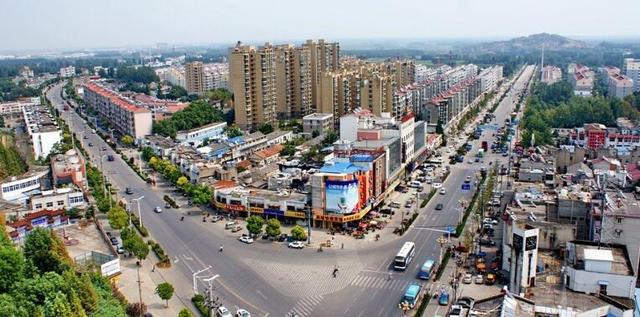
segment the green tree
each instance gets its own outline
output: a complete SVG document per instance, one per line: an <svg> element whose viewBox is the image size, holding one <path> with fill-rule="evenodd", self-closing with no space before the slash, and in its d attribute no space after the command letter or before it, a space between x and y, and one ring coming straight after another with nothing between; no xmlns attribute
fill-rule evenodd
<svg viewBox="0 0 640 317"><path fill-rule="evenodd" d="M176 184L177 186L181 188L190 182L189 181L186 176L181 176L177 179Z"/></svg>
<svg viewBox="0 0 640 317"><path fill-rule="evenodd" d="M201 184L190 187L190 191L189 191L192 198L192 203L198 205L203 205L211 203L212 196L212 192L210 187L206 185Z"/></svg>
<svg viewBox="0 0 640 317"><path fill-rule="evenodd" d="M225 121L221 110L215 108L204 100L198 100L193 102L184 109L173 114L172 118L153 123L153 132L164 136L175 137L178 131L187 130L203 126L210 123Z"/></svg>
<svg viewBox="0 0 640 317"><path fill-rule="evenodd" d="M24 258L14 247L0 247L0 276L3 276L0 280L0 293L6 293L19 281L24 277L25 269L25 263Z"/></svg>
<svg viewBox="0 0 640 317"><path fill-rule="evenodd" d="M322 144L325 145L330 145L336 142L339 138L339 134L336 132L332 130L333 131L328 131L325 135Z"/></svg>
<svg viewBox="0 0 640 317"><path fill-rule="evenodd" d="M116 78L130 85L135 84L148 84L152 82L160 82L159 78L153 69L149 67L136 67L126 66L118 69L116 76Z"/></svg>
<svg viewBox="0 0 640 317"><path fill-rule="evenodd" d="M124 135L123 137L122 135L121 141L124 145L129 146L131 146L135 141L135 140L132 136L128 135Z"/></svg>
<svg viewBox="0 0 640 317"><path fill-rule="evenodd" d="M295 155L296 151L296 147L292 144L285 144L280 153L281 156L291 156Z"/></svg>
<svg viewBox="0 0 640 317"><path fill-rule="evenodd" d="M16 301L13 297L8 294L4 293L0 293L0 317L26 317L30 315L23 308L16 305Z"/></svg>
<svg viewBox="0 0 640 317"><path fill-rule="evenodd" d="M143 160L148 162L151 158L155 156L155 152L154 152L153 148L149 147L150 146L146 146L142 148L141 158L143 159Z"/></svg>
<svg viewBox="0 0 640 317"><path fill-rule="evenodd" d="M133 227L126 227L121 232L121 237L124 249L133 254L140 260L145 260L149 253L149 246L138 234Z"/></svg>
<svg viewBox="0 0 640 317"><path fill-rule="evenodd" d="M68 299L63 293L59 292L52 297L45 300L45 304L44 308L46 316L52 316L69 317L74 315L69 304L68 303Z"/></svg>
<svg viewBox="0 0 640 317"><path fill-rule="evenodd" d="M156 294L163 300L165 300L165 306L168 307L168 300L170 300L173 295L174 291L174 287L169 283L165 282L160 284L156 287Z"/></svg>
<svg viewBox="0 0 640 317"><path fill-rule="evenodd" d="M307 239L307 234L304 228L299 225L295 225L291 230L291 235L293 239L299 241L303 241Z"/></svg>
<svg viewBox="0 0 640 317"><path fill-rule="evenodd" d="M48 230L40 228L35 228L27 236L23 250L25 258L41 273L50 272L56 272L60 273L69 268L62 257L55 252L55 243L52 238L51 234Z"/></svg>
<svg viewBox="0 0 640 317"><path fill-rule="evenodd" d="M232 138L237 137L242 135L242 131L236 126L234 125L230 125L232 126L227 126L225 129L225 134L226 134L228 138Z"/></svg>
<svg viewBox="0 0 640 317"><path fill-rule="evenodd" d="M194 317L194 316L191 311L187 308L182 308L184 309L180 310L178 317Z"/></svg>
<svg viewBox="0 0 640 317"><path fill-rule="evenodd" d="M268 123L263 123L258 129L261 133L265 134L265 135L270 133L274 131L274 129L272 125Z"/></svg>
<svg viewBox="0 0 640 317"><path fill-rule="evenodd" d="M317 130L313 130L312 133L312 138L315 138L319 136L320 134L321 133Z"/></svg>
<svg viewBox="0 0 640 317"><path fill-rule="evenodd" d="M262 228L264 224L264 219L261 217L256 215L252 215L246 219L247 224L246 225L248 231L252 234L256 235L262 232Z"/></svg>
<svg viewBox="0 0 640 317"><path fill-rule="evenodd" d="M281 233L281 225L278 219L274 218L270 218L266 223L265 231L267 235L274 237L279 236Z"/></svg>
<svg viewBox="0 0 640 317"><path fill-rule="evenodd" d="M111 227L117 230L121 229L127 226L129 221L129 217L126 211L121 207L116 205L109 210L107 214L108 220Z"/></svg>

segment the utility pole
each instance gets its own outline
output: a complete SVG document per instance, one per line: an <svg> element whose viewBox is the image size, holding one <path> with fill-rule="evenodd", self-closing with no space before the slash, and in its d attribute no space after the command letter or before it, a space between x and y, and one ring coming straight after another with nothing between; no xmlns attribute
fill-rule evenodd
<svg viewBox="0 0 640 317"><path fill-rule="evenodd" d="M140 227L143 227L143 224L141 216L140 201L141 200L145 197L143 196L131 200L137 202L138 211L138 215Z"/></svg>
<svg viewBox="0 0 640 317"><path fill-rule="evenodd" d="M310 205L308 208L308 219L307 228L308 232L307 237L307 244L310 245L311 243L311 230L312 212Z"/></svg>
<svg viewBox="0 0 640 317"><path fill-rule="evenodd" d="M138 280L137 280L139 295L139 299L140 307L142 307L143 301L142 303L142 298L141 285L142 283L140 279L140 274L139 269L140 271L140 266L137 266L137 276Z"/></svg>

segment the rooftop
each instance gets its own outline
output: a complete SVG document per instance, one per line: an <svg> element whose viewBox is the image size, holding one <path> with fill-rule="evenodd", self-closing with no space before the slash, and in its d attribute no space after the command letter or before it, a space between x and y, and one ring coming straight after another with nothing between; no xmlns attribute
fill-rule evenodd
<svg viewBox="0 0 640 317"><path fill-rule="evenodd" d="M353 163L340 162L328 161L320 170L321 173L342 174L351 174L360 171L365 171L368 170L364 167L352 164Z"/></svg>
<svg viewBox="0 0 640 317"><path fill-rule="evenodd" d="M334 116L330 113L313 113L303 117L303 120L326 120Z"/></svg>
<svg viewBox="0 0 640 317"><path fill-rule="evenodd" d="M102 86L95 82L89 82L85 84L85 88L110 100L110 102L121 108L126 110L130 112L141 113L149 112L149 110L141 106L137 105L131 100L127 98L112 90L106 88Z"/></svg>
<svg viewBox="0 0 640 317"><path fill-rule="evenodd" d="M579 241L575 240L568 243L573 245L575 249L574 258L570 255L568 259L570 265L571 265L578 270L585 270L585 260L607 261L611 263L611 267L610 274L627 275L633 275L633 268L631 265L627 251L626 246L618 244L603 244L599 246L597 242L585 241Z"/></svg>

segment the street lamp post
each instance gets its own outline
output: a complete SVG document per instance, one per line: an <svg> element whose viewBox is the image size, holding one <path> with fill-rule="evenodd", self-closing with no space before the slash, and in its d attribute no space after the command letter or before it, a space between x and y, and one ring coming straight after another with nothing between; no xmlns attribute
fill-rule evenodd
<svg viewBox="0 0 640 317"><path fill-rule="evenodd" d="M194 295L197 294L197 290L196 277L197 275L210 269L211 269L212 266L209 266L199 271L195 272L192 274L193 286Z"/></svg>
<svg viewBox="0 0 640 317"><path fill-rule="evenodd" d="M141 228L143 225L142 219L141 217L140 200L141 200L145 197L144 196L140 196L139 198L132 199L132 201L136 201L137 202L138 212L139 222Z"/></svg>

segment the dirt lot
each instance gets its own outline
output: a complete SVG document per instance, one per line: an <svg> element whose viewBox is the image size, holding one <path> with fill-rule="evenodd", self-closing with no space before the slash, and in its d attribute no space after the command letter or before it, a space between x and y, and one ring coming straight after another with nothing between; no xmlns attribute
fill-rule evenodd
<svg viewBox="0 0 640 317"><path fill-rule="evenodd" d="M99 231L93 223L89 223L85 226L81 227L77 223L66 227L64 230L60 230L56 232L66 241L66 247L69 254L72 258L89 252L94 251L106 254L111 254L111 252ZM66 239L62 236L66 236Z"/></svg>

